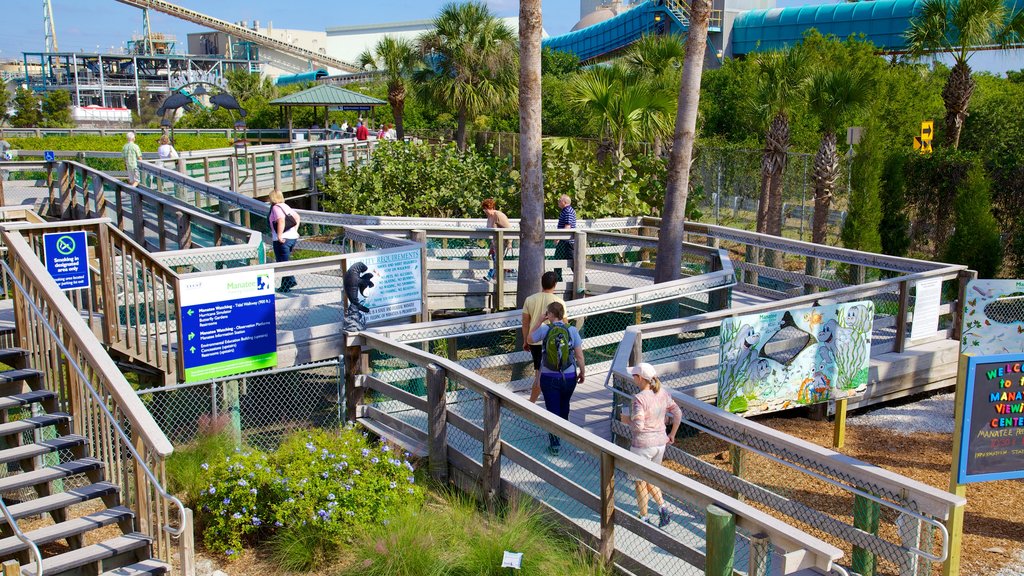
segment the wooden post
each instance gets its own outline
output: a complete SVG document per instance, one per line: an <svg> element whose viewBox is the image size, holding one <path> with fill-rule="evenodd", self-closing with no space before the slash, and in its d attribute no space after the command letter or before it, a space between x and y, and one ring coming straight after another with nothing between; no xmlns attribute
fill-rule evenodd
<svg viewBox="0 0 1024 576"><path fill-rule="evenodd" d="M709 301L708 312L713 311L722 310L728 308L731 290L728 286L714 291L709 294ZM717 253L711 257L710 261L709 272L714 272L721 271L723 266L721 255ZM718 239L709 237L709 244L713 242L717 249Z"/></svg>
<svg viewBox="0 0 1024 576"><path fill-rule="evenodd" d="M429 321L430 317L429 303L427 286L428 280L428 267L427 250L426 246L427 242L427 234L425 230L411 230L409 238L420 245L421 288L421 310L417 317L417 322L422 322Z"/></svg>
<svg viewBox="0 0 1024 576"><path fill-rule="evenodd" d="M358 416L358 406L362 403L364 391L356 382L356 375L360 374L361 362L361 347L347 345L352 337L345 334L344 339L345 403L345 422L355 422Z"/></svg>
<svg viewBox="0 0 1024 576"><path fill-rule="evenodd" d="M229 432L237 448L241 446L241 427L240 406L239 383L237 379L224 382L223 388L225 396L225 405L228 409L231 424Z"/></svg>
<svg viewBox="0 0 1024 576"><path fill-rule="evenodd" d="M185 508L185 516L186 528L181 535L179 543L181 573L185 576L195 576L196 571L195 560L195 532L194 514L192 508Z"/></svg>
<svg viewBox="0 0 1024 576"><path fill-rule="evenodd" d="M484 434L481 479L482 495L489 512L494 513L496 501L500 493L500 477L501 473L500 462L500 401L498 397L485 392L483 396L484 402L484 411L483 430Z"/></svg>
<svg viewBox="0 0 1024 576"><path fill-rule="evenodd" d="M734 555L735 547L735 516L711 503L706 510L706 547L705 576L733 576Z"/></svg>
<svg viewBox="0 0 1024 576"><path fill-rule="evenodd" d="M104 341L109 344L119 339L117 320L119 316L117 300L114 292L115 282L114 259L114 251L107 224L99 224L98 229L97 258L99 262L100 273L102 284L100 290L102 295L104 316L103 323L103 331Z"/></svg>
<svg viewBox="0 0 1024 576"><path fill-rule="evenodd" d="M955 419L953 434L953 443L952 460L949 481L949 492L961 497L966 497L966 485L958 483L959 470L961 463L960 459L964 411L966 391L966 381L968 369L968 355L960 355L954 407ZM961 505L953 508L947 524L949 535L949 546L947 558L943 565L943 576L957 576L960 572L960 565L961 547L963 532L965 506Z"/></svg>
<svg viewBox="0 0 1024 576"><path fill-rule="evenodd" d="M903 281L899 283L899 302L896 323L896 331L893 351L897 353L901 353L905 350L910 296L909 294L910 288L909 282Z"/></svg>
<svg viewBox="0 0 1024 576"><path fill-rule="evenodd" d="M770 565L770 550L771 552L770 540L767 534L759 533L751 536L749 542L749 561L748 576L768 576Z"/></svg>
<svg viewBox="0 0 1024 576"><path fill-rule="evenodd" d="M614 550L614 525L615 503L614 495L615 485L615 473L614 458L610 453L601 451L600 488L601 505L600 510L600 536L599 553L602 563L607 567L611 568Z"/></svg>
<svg viewBox="0 0 1024 576"><path fill-rule="evenodd" d="M586 269L587 241L586 232L582 231L573 231L575 238L573 268L573 299L581 298L585 295L586 287Z"/></svg>
<svg viewBox="0 0 1024 576"><path fill-rule="evenodd" d="M842 398L835 401L835 415L833 435L833 448L838 449L843 448L845 443L846 418L847 414L847 408L848 398Z"/></svg>
<svg viewBox="0 0 1024 576"><path fill-rule="evenodd" d="M132 223L133 227L132 236L135 241L144 247L147 247L145 236L145 211L143 205L143 197L136 189L131 189L132 203Z"/></svg>
<svg viewBox="0 0 1024 576"><path fill-rule="evenodd" d="M272 154L273 160L273 185L275 190L281 190L281 154L279 150L274 150Z"/></svg>
<svg viewBox="0 0 1024 576"><path fill-rule="evenodd" d="M760 247L747 244L745 251L745 261L750 264L759 265L761 261ZM744 283L754 286L758 286L758 273L755 271L746 271L744 275Z"/></svg>
<svg viewBox="0 0 1024 576"><path fill-rule="evenodd" d="M495 252L495 280L494 311L499 313L504 307L504 293L505 289L504 268L504 232L499 229L494 232L495 237L493 241L492 247Z"/></svg>
<svg viewBox="0 0 1024 576"><path fill-rule="evenodd" d="M203 166L204 182L209 183L211 178L210 171L210 162L208 156L203 156Z"/></svg>
<svg viewBox="0 0 1024 576"><path fill-rule="evenodd" d="M150 506L150 497L151 491L148 485L148 479L143 469L136 462L132 462L134 471L134 494L136 501L136 507L135 511L138 531L144 534L152 534L151 529L155 528L151 524L152 516ZM133 446L145 463L147 455L147 448L141 435L135 435L132 439Z"/></svg>
<svg viewBox="0 0 1024 576"><path fill-rule="evenodd" d="M233 192L237 192L239 180L237 158L234 156L229 156L227 160L229 171L229 189Z"/></svg>
<svg viewBox="0 0 1024 576"><path fill-rule="evenodd" d="M3 562L2 566L2 570L3 576L22 576L21 568L19 563L17 559L12 559Z"/></svg>
<svg viewBox="0 0 1024 576"><path fill-rule="evenodd" d="M448 451L446 421L447 412L446 399L447 386L446 371L434 364L429 364L427 368L428 426L429 460L430 474L441 484L447 484L449 476L448 467Z"/></svg>
<svg viewBox="0 0 1024 576"><path fill-rule="evenodd" d="M817 258L807 257L805 264L805 274L810 277L817 278L820 274L820 266L821 262ZM812 284L804 284L804 294L813 294L818 290L816 285Z"/></svg>
<svg viewBox="0 0 1024 576"><path fill-rule="evenodd" d="M856 494L854 502L854 527L874 535L878 534L880 515L880 507L879 503ZM862 576L875 576L877 568L877 559L874 553L854 545L852 553L851 570Z"/></svg>
<svg viewBox="0 0 1024 576"><path fill-rule="evenodd" d="M958 296L955 310L953 312L953 339L958 340L962 339L963 323L963 311L967 296L966 291L968 283L977 278L977 272L970 270L963 270L958 275Z"/></svg>
<svg viewBox="0 0 1024 576"><path fill-rule="evenodd" d="M745 454L742 448L738 445L734 444L730 444L729 448L730 458L733 470L733 475L738 478L743 478L743 474ZM744 496L738 491L733 491L732 495L738 500L742 501Z"/></svg>

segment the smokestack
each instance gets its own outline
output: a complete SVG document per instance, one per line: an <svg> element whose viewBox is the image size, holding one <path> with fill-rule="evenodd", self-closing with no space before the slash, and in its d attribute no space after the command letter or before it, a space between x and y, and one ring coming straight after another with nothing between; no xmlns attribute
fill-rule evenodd
<svg viewBox="0 0 1024 576"><path fill-rule="evenodd" d="M259 22L258 20L254 20L253 23L253 28L252 26L253 31L259 31Z"/></svg>

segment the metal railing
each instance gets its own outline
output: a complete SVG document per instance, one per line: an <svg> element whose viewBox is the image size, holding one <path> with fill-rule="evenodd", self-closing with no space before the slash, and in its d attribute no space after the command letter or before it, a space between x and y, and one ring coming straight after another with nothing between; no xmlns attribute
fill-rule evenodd
<svg viewBox="0 0 1024 576"><path fill-rule="evenodd" d="M42 556L38 547L32 540L28 538L18 525L16 520L7 507L1 496L0 499L0 509L8 525L16 538L24 544L29 549L31 556L35 561L34 563L36 576L43 576Z"/></svg>
<svg viewBox="0 0 1024 576"><path fill-rule="evenodd" d="M165 459L174 451L172 446L78 311L65 296L20 232L5 228L1 233L13 264L3 263L3 269L13 286L16 344L29 351L27 365L41 371L40 381L43 387L57 394L59 403L71 414L74 430L89 439L89 454L103 462L107 480L121 486L122 502L135 513L138 531L151 537L153 556L169 563L172 558L172 539L179 540L179 566L186 575L193 564L194 551L191 546L191 528L185 506L164 488L166 481ZM172 506L176 511L176 519L171 514Z"/></svg>

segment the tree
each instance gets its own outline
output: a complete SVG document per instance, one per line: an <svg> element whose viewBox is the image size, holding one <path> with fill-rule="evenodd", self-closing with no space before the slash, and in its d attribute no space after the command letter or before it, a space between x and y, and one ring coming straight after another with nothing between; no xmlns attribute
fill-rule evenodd
<svg viewBox="0 0 1024 576"><path fill-rule="evenodd" d="M690 180L690 173L694 143L696 139L696 123L700 97L700 84L703 67L711 9L711 0L691 0L689 28L685 48L685 57L679 94L675 129L667 176L665 203L659 235L658 254L655 270L655 282L665 282L677 279L681 276L682 246L684 235L683 227Z"/></svg>
<svg viewBox="0 0 1024 576"><path fill-rule="evenodd" d="M911 222L908 213L906 168L907 156L897 152L889 156L885 161L883 167L881 205L882 218L880 224L880 237L883 253L896 256L905 256L911 244L910 235Z"/></svg>
<svg viewBox="0 0 1024 576"><path fill-rule="evenodd" d="M658 97L671 106L675 105L675 94L685 53L683 45L684 39L678 35L666 35L646 34L629 47L623 60L627 68L654 92L658 93ZM654 144L654 154L659 158L662 154L662 139L669 136L671 128L666 114L666 121L658 125L649 136Z"/></svg>
<svg viewBox="0 0 1024 576"><path fill-rule="evenodd" d="M449 3L445 5L434 22L435 29L422 35L418 41L421 52L427 60L427 67L417 72L414 77L418 88L423 95L437 103L455 110L457 123L456 141L460 150L466 150L466 125L479 114L511 105L516 95L518 78L518 49L513 31L490 12L486 5L478 2L469 2L462 4Z"/></svg>
<svg viewBox="0 0 1024 576"><path fill-rule="evenodd" d="M1000 236L1000 227L992 213L989 179L980 165L976 163L969 171L959 187L955 204L955 230L949 241L945 251L945 260L952 263L964 264L977 271L980 278L994 278L999 271L1002 254L1002 242Z"/></svg>
<svg viewBox="0 0 1024 576"><path fill-rule="evenodd" d="M780 236L782 225L782 191L784 171L787 165L790 142L790 112L804 97L808 68L805 52L799 45L783 52L772 52L760 54L756 57L758 72L756 87L749 102L763 125L767 125L761 168L760 201L758 206L757 231Z"/></svg>
<svg viewBox="0 0 1024 576"><path fill-rule="evenodd" d="M843 68L820 69L813 75L809 89L809 106L812 113L817 117L822 133L820 144L814 160L812 180L814 193L814 210L812 234L812 242L823 244L826 240L829 211L840 169L837 145L837 131L847 119L867 104L871 93L871 78L862 72Z"/></svg>
<svg viewBox="0 0 1024 576"><path fill-rule="evenodd" d="M71 116L71 103L70 94L64 90L55 90L47 93L42 103L43 111L43 124L48 127L73 127L74 123Z"/></svg>
<svg viewBox="0 0 1024 576"><path fill-rule="evenodd" d="M395 123L398 140L404 140L404 110L407 93L406 83L413 73L422 62L414 44L406 39L386 36L376 44L373 52L366 50L358 56L358 64L365 69L384 72L387 85L387 98L390 105Z"/></svg>
<svg viewBox="0 0 1024 576"><path fill-rule="evenodd" d="M11 122L12 126L21 128L26 127L35 127L41 125L41 114L39 108L40 104L38 98L34 92L26 88L18 88L13 100L13 105L17 113Z"/></svg>
<svg viewBox="0 0 1024 576"><path fill-rule="evenodd" d="M230 71L225 75L227 82L227 91L240 102L255 99L260 99L266 101L272 100L276 95L276 88L273 82L269 77L265 77L258 73L254 73L243 70Z"/></svg>
<svg viewBox="0 0 1024 576"><path fill-rule="evenodd" d="M960 134L968 112L968 105L975 86L968 61L976 50L994 45L1006 45L1024 39L1024 9L1013 12L1008 9L1004 0L925 0L918 15L912 21L906 37L913 56L920 56L933 51L946 51L952 54L955 63L941 94L945 105L944 138L946 144L954 148L959 146Z"/></svg>
<svg viewBox="0 0 1024 576"><path fill-rule="evenodd" d="M0 126L3 126L4 122L7 120L10 109L11 101L11 96L7 89L6 83L0 81Z"/></svg>
<svg viewBox="0 0 1024 576"><path fill-rule="evenodd" d="M580 66L580 58L573 53L554 50L544 47L541 54L542 72L543 75L565 76L577 72ZM522 37L520 32L520 40L522 43Z"/></svg>
<svg viewBox="0 0 1024 576"><path fill-rule="evenodd" d="M659 132L667 132L669 124L669 115L672 104L671 97L658 90L648 82L631 77L623 67L615 65L608 67L598 67L581 72L570 80L570 98L588 117L603 141L609 142L614 158L614 163L619 164L625 157L625 142L640 140Z"/></svg>
<svg viewBox="0 0 1024 576"><path fill-rule="evenodd" d="M517 307L522 307L527 297L539 289L541 277L544 271L544 247L545 243L544 222L544 185L542 163L542 57L541 53L542 21L541 0L520 0L519 35L519 58L520 62L519 85L520 166L522 181L521 203L519 271L517 282Z"/></svg>
<svg viewBox="0 0 1024 576"><path fill-rule="evenodd" d="M882 242L879 230L882 218L880 192L884 161L884 151L881 132L878 128L878 121L873 119L868 122L853 163L851 178L851 192L848 211L841 234L844 247L861 251L878 252L882 250Z"/></svg>

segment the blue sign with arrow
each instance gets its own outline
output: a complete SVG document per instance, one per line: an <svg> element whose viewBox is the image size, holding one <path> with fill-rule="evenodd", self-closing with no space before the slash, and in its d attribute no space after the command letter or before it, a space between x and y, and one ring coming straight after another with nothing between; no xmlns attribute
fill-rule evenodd
<svg viewBox="0 0 1024 576"><path fill-rule="evenodd" d="M88 267L88 248L85 230L75 232L49 233L43 235L44 243L44 259L49 273L54 279L61 290L72 290L90 287L90 279Z"/></svg>
<svg viewBox="0 0 1024 576"><path fill-rule="evenodd" d="M182 357L186 382L197 382L234 374L275 367L277 363L274 283L272 270L258 270L187 279L182 282L180 315L182 330Z"/></svg>

